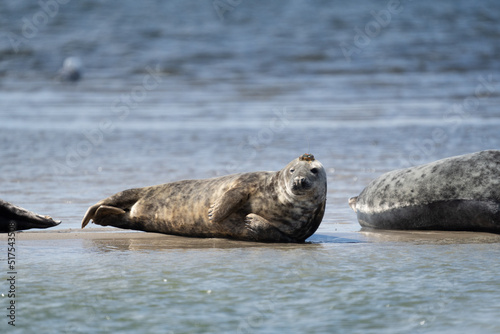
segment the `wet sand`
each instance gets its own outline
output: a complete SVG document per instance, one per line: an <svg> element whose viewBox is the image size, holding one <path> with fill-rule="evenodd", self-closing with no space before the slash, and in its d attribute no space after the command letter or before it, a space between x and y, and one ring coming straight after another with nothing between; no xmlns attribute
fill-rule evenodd
<svg viewBox="0 0 500 334"><path fill-rule="evenodd" d="M367 230L363 229L359 232L367 241L380 243L387 242L400 242L438 244L471 244L494 243L500 243L500 234L481 232L455 231L440 231L428 230L430 231L416 230L403 231L397 230Z"/></svg>
<svg viewBox="0 0 500 334"><path fill-rule="evenodd" d="M356 233L341 233L333 235L318 234L310 238L305 244L283 243L266 243L242 241L218 238L195 238L138 231L121 230L112 228L92 228L90 229L78 229L23 231L16 232L16 243L33 246L42 246L46 245L66 247L76 246L81 242L89 241L95 245L130 250L140 250L148 249L152 250L171 249L193 249L216 248L238 248L257 247L280 248L288 248L314 246L320 243L350 243L365 242L363 236ZM7 234L1 234L0 240L7 242Z"/></svg>
<svg viewBox="0 0 500 334"><path fill-rule="evenodd" d="M392 243L435 244L463 244L500 243L500 234L477 232L431 231L400 231L378 230L361 230L357 232L319 233L314 235L304 244L263 243L213 238L194 238L137 231L120 230L112 228L93 228L84 230L76 229L23 231L15 232L16 243L28 244L32 246L43 245L76 247L79 241L91 241L98 245L126 249L186 249L209 248L229 248L262 247L280 248L289 247L312 247L323 244L336 243ZM7 242L7 234L1 234L0 240Z"/></svg>

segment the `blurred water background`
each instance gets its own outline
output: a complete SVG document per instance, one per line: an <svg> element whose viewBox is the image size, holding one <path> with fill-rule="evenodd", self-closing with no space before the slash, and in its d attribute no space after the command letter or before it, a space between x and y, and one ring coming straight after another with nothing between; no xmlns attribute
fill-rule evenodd
<svg viewBox="0 0 500 334"><path fill-rule="evenodd" d="M311 152L326 166L329 181L327 212L317 234L359 231L359 226L346 201L383 172L460 154L499 147L500 1L454 1L298 1L276 2L233 0L185 1L138 1L60 0L23 1L8 0L0 2L0 198L64 222L55 229L77 228L88 206L120 190L189 178L204 178L239 172L279 169L304 152ZM21 267L19 324L28 332L82 332L131 331L186 333L202 332L370 332L399 333L408 330L426 332L500 332L498 244L441 245L340 243L333 242L288 248L272 247L198 250L110 249L77 243L73 248L28 244L19 250ZM81 81L60 82L58 73L66 57L78 57L83 65Z"/></svg>

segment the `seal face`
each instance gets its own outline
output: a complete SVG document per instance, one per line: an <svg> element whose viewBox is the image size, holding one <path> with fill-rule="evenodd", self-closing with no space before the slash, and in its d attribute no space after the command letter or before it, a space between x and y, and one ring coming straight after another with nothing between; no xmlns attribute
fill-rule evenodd
<svg viewBox="0 0 500 334"><path fill-rule="evenodd" d="M155 186L125 190L101 201L89 208L82 221L82 228L86 226L90 220L99 225L195 237L216 237L265 242L303 242L315 232L321 223L325 211L327 184L326 174L322 164L313 158L306 160L298 158L292 161L279 172L256 172L236 174L201 180L184 180Z"/></svg>
<svg viewBox="0 0 500 334"><path fill-rule="evenodd" d="M500 232L500 150L488 150L440 160L424 165L388 172L374 180L356 197L350 199L349 204L356 213L360 225L364 227L387 229L422 229L486 231Z"/></svg>

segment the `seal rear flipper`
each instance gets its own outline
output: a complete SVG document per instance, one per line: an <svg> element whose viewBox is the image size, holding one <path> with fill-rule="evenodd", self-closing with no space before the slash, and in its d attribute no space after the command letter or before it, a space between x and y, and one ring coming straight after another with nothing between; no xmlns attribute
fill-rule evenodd
<svg viewBox="0 0 500 334"><path fill-rule="evenodd" d="M94 223L100 224L95 220L99 218L96 215L98 210L101 206L106 208L103 208L100 217L104 217L110 214L121 214L130 209L141 197L144 193L144 188L133 188L118 193L100 201L89 208L86 213L82 221L82 229L93 219Z"/></svg>
<svg viewBox="0 0 500 334"><path fill-rule="evenodd" d="M102 225L109 225L107 224L102 224L101 221L106 220L107 216L122 215L126 213L126 211L120 208L115 207L106 205L102 205L101 202L89 208L82 221L82 229L88 224L91 219L97 224Z"/></svg>
<svg viewBox="0 0 500 334"><path fill-rule="evenodd" d="M135 229L131 225L130 217L127 211L120 208L105 205L101 205L96 211L93 219L94 223L103 226L112 226L120 228L131 229Z"/></svg>
<svg viewBox="0 0 500 334"><path fill-rule="evenodd" d="M98 219L99 216L114 215L118 215L126 213L126 211L122 209L115 207L105 205L101 205L97 210L95 214L96 219Z"/></svg>
<svg viewBox="0 0 500 334"><path fill-rule="evenodd" d="M16 231L27 230L34 228L48 228L56 226L60 224L60 221L54 221L51 217L47 216L38 216L36 217L19 217L11 218L7 219L3 217L0 217L0 233L7 233Z"/></svg>
<svg viewBox="0 0 500 334"><path fill-rule="evenodd" d="M229 215L233 213L245 204L250 196L248 190L241 187L236 187L228 190L211 205L208 211L208 217L210 221L218 223L226 219Z"/></svg>
<svg viewBox="0 0 500 334"><path fill-rule="evenodd" d="M31 218L31 217L25 220L23 219L17 223L18 230L25 230L33 228L48 228L53 227L58 225L62 222L61 221L57 221L50 217L51 216L46 216L35 214L36 216L35 218Z"/></svg>
<svg viewBox="0 0 500 334"><path fill-rule="evenodd" d="M59 225L62 222L53 220L51 217L36 214L23 208L2 200L0 200L0 232L4 233L21 230L25 230L33 228L47 228Z"/></svg>
<svg viewBox="0 0 500 334"><path fill-rule="evenodd" d="M101 202L98 203L90 207L85 214L83 219L82 220L82 230L90 221L90 220L94 218L96 212L99 208L101 206Z"/></svg>

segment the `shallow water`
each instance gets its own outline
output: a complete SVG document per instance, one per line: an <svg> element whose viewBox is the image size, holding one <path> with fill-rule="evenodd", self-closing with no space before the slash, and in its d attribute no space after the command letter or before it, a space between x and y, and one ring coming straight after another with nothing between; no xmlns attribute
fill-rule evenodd
<svg viewBox="0 0 500 334"><path fill-rule="evenodd" d="M328 209L317 235L360 231L355 217L346 200L358 194L370 180L384 172L454 155L499 148L499 104L500 4L495 1L403 1L387 23L367 39L357 36L357 28L376 27L373 14L388 10L388 2L359 0L353 2L291 1L286 4L234 3L220 18L213 2L159 1L111 3L91 0L66 3L45 21L32 21L42 9L37 3L1 2L0 23L9 34L0 39L0 185L0 198L64 222L56 229L77 228L88 206L123 189L189 178L203 178L244 171L277 170L304 152L312 152L328 171ZM346 243L328 239L322 243L289 247L275 246L174 250L159 246L147 248L108 248L105 242L79 241L49 245L25 242L19 250L19 325L30 331L51 332L56 329L71 332L137 331L185 333L202 332L389 332L499 332L497 244L378 242ZM67 56L79 56L84 64L83 81L72 84L53 79ZM37 33L22 35L25 21L36 23ZM358 49L346 58L341 45ZM17 36L22 43L13 45L7 37Z"/></svg>
<svg viewBox="0 0 500 334"><path fill-rule="evenodd" d="M386 333L417 332L430 333L463 331L475 333L494 333L500 331L500 324L496 319L500 305L495 297L500 286L498 258L500 251L499 244L451 244L447 245L400 243L352 243L334 242L294 246L282 245L276 246L191 249L162 249L160 241L148 246L149 242L119 245L111 240L86 240L71 244L61 240L48 243L21 243L19 275L19 324L28 331L81 333L96 332L134 332L141 331L170 333L257 332L269 333L284 332L338 333L349 332Z"/></svg>

